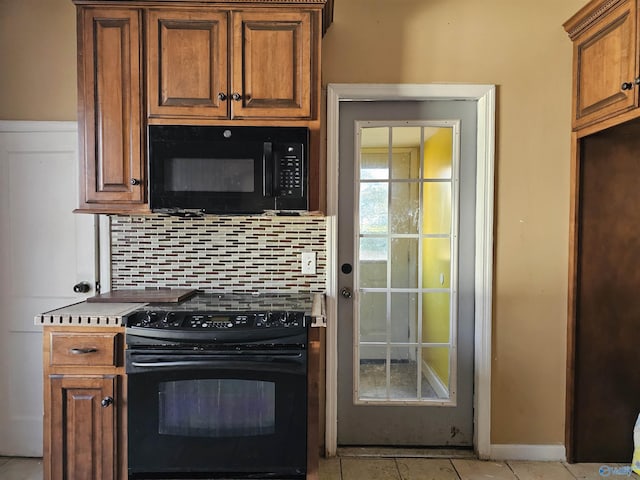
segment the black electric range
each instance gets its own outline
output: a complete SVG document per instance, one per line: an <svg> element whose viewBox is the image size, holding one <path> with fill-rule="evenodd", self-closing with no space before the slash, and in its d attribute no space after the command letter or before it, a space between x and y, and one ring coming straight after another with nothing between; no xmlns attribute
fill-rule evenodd
<svg viewBox="0 0 640 480"><path fill-rule="evenodd" d="M307 332L311 318L312 294L263 294L257 295L219 294L200 294L178 304L149 304L126 317L126 364L128 400L128 468L130 480L155 478L188 479L286 479L305 480L307 465Z"/></svg>

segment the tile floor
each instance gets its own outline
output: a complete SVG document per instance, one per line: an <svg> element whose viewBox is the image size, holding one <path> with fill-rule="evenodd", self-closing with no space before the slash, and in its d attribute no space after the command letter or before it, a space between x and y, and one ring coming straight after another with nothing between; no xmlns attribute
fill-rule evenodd
<svg viewBox="0 0 640 480"><path fill-rule="evenodd" d="M389 458L338 457L320 460L320 480L592 480L632 478L640 478L631 472L627 465L612 464L608 465L594 464L568 464L561 462L537 462L523 461L489 462L466 458L454 458L450 459L434 458Z"/></svg>
<svg viewBox="0 0 640 480"><path fill-rule="evenodd" d="M42 458L4 457L0 457L0 480L43 480Z"/></svg>
<svg viewBox="0 0 640 480"><path fill-rule="evenodd" d="M338 457L320 460L320 480L592 480L634 478L640 478L631 472L626 465L575 464L571 465L560 462L533 462L525 461L487 462L466 458L447 459L437 458L383 458L361 457ZM42 480L42 461L38 458L18 458L0 457L0 480Z"/></svg>

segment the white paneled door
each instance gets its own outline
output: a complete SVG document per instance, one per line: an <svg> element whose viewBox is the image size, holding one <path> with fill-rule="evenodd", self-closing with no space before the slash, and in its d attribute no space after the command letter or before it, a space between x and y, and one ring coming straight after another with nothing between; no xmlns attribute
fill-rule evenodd
<svg viewBox="0 0 640 480"><path fill-rule="evenodd" d="M97 277L96 256L96 216L74 214L78 196L77 128L75 122L24 122L0 121L0 404L0 455L25 456L42 456L43 381L42 376L42 328L33 323L36 314L80 301L93 294ZM74 293L74 284L88 281L92 290L83 294Z"/></svg>

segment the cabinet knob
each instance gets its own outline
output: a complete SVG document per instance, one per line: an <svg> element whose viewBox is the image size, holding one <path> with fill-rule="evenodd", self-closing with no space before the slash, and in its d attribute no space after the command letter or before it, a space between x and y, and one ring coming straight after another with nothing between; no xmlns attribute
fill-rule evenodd
<svg viewBox="0 0 640 480"><path fill-rule="evenodd" d="M87 282L83 281L78 283L74 285L73 290L76 293L86 293L90 291L91 289L91 285Z"/></svg>
<svg viewBox="0 0 640 480"><path fill-rule="evenodd" d="M140 180L135 178L131 178L130 183L131 185L136 186L141 184Z"/></svg>
<svg viewBox="0 0 640 480"><path fill-rule="evenodd" d="M234 101L240 101L242 99L242 95L236 92L237 93L233 93L232 96L231 96Z"/></svg>
<svg viewBox="0 0 640 480"><path fill-rule="evenodd" d="M621 90L625 91L626 90L631 90L633 87L633 83L631 82L623 82L621 86Z"/></svg>
<svg viewBox="0 0 640 480"><path fill-rule="evenodd" d="M105 396L101 401L101 405L104 409L105 408L113 404L114 401L112 397L110 396Z"/></svg>
<svg viewBox="0 0 640 480"><path fill-rule="evenodd" d="M227 99L227 95L225 93L221 92L219 93L218 94L218 99L221 101L226 101Z"/></svg>

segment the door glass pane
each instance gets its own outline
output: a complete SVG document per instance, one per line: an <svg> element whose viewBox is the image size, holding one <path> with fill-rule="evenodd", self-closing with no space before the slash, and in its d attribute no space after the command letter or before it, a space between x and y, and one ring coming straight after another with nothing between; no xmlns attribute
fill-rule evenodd
<svg viewBox="0 0 640 480"><path fill-rule="evenodd" d="M363 288L385 288L387 284L387 267L388 263L385 258L384 260L363 260L361 259L359 267L359 285Z"/></svg>
<svg viewBox="0 0 640 480"><path fill-rule="evenodd" d="M360 184L360 232L366 234L385 234L388 230L388 190L389 186L388 182L369 182Z"/></svg>
<svg viewBox="0 0 640 480"><path fill-rule="evenodd" d="M450 238L424 238L422 244L422 284L424 288L450 288L451 274L451 242Z"/></svg>
<svg viewBox="0 0 640 480"><path fill-rule="evenodd" d="M433 128L425 128L424 161L424 179L446 179L450 180L452 178L453 158L453 138L454 132L452 127L435 127Z"/></svg>
<svg viewBox="0 0 640 480"><path fill-rule="evenodd" d="M427 234L449 234L451 230L451 185L449 182L445 183L439 182L426 182L423 187L424 191L423 196L423 216L422 233Z"/></svg>
<svg viewBox="0 0 640 480"><path fill-rule="evenodd" d="M417 288L418 280L418 238L391 238L391 286L395 288Z"/></svg>
<svg viewBox="0 0 640 480"><path fill-rule="evenodd" d="M389 208L390 226L391 233L406 234L418 234L419 216L420 211L419 198L419 182L404 182L402 183L391 183L391 196Z"/></svg>
<svg viewBox="0 0 640 480"><path fill-rule="evenodd" d="M360 309L360 341L365 342L386 342L387 336L387 298L386 293L380 293L364 292L361 294Z"/></svg>
<svg viewBox="0 0 640 480"><path fill-rule="evenodd" d="M381 347L363 346L360 350L358 399L366 400L369 399L385 399L387 395L387 374L386 347Z"/></svg>
<svg viewBox="0 0 640 480"><path fill-rule="evenodd" d="M391 349L390 376L390 388L389 397L399 399L417 399L417 374L416 347L395 347Z"/></svg>
<svg viewBox="0 0 640 480"><path fill-rule="evenodd" d="M451 375L450 369L451 357L451 349L448 347L427 347L422 350L422 365L424 365L424 375L425 381L421 392L422 398L433 397L440 399L451 397L450 383Z"/></svg>
<svg viewBox="0 0 640 480"><path fill-rule="evenodd" d="M416 293L391 293L390 334L392 343L416 343L418 338L418 302Z"/></svg>
<svg viewBox="0 0 640 480"><path fill-rule="evenodd" d="M450 315L450 293L438 293L432 292L423 295L422 306L422 343L449 343L451 326Z"/></svg>
<svg viewBox="0 0 640 480"><path fill-rule="evenodd" d="M440 404L452 403L452 354L455 350L455 303L457 258L452 258L452 251L456 251L457 225L452 221L457 207L457 193L454 189L457 172L453 141L459 124L438 125L433 122L403 122L401 126L380 122L359 122L360 148L357 185L359 213L356 229L359 242L357 265L358 291L356 296L358 344L356 348L358 369L357 402L378 403L436 402Z"/></svg>
<svg viewBox="0 0 640 480"><path fill-rule="evenodd" d="M360 139L360 148L361 158L368 158L368 154L372 151L376 151L381 153L385 152L383 164L386 169L388 165L389 139L390 131L389 127L383 126L385 127L372 127L364 128L359 131ZM361 161L361 168L365 170L371 168L372 166L371 160Z"/></svg>
<svg viewBox="0 0 640 480"><path fill-rule="evenodd" d="M394 127L391 129L392 137L391 143L392 157L391 161L392 179L414 179L419 178L420 167L419 156L421 149L421 143L422 127Z"/></svg>

